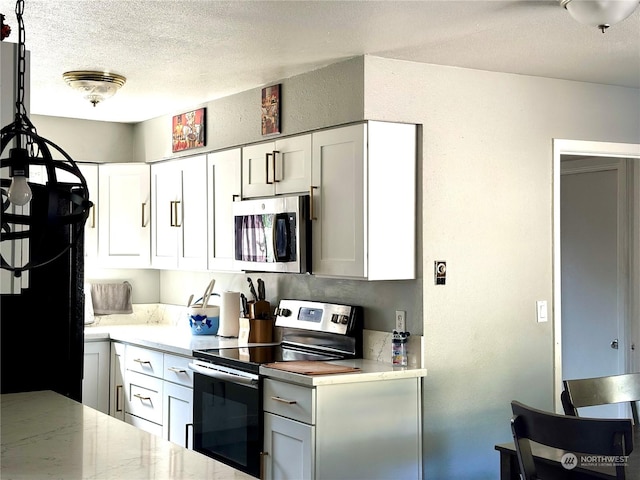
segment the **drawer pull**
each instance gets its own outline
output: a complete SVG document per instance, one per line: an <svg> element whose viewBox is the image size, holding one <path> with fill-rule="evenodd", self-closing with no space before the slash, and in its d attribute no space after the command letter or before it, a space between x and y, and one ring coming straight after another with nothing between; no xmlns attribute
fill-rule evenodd
<svg viewBox="0 0 640 480"><path fill-rule="evenodd" d="M121 404L121 399L123 391L123 385L117 385L116 388L116 396L115 401L116 399L116 404L115 408L116 412L120 412L123 411Z"/></svg>
<svg viewBox="0 0 640 480"><path fill-rule="evenodd" d="M178 367L168 367L168 370L178 374L186 374L187 372L186 370Z"/></svg>
<svg viewBox="0 0 640 480"><path fill-rule="evenodd" d="M134 394L133 396L141 400L142 401L146 401L151 402L151 397L144 396L140 394Z"/></svg>
<svg viewBox="0 0 640 480"><path fill-rule="evenodd" d="M283 403L290 405L297 404L297 401L295 400L290 400L275 396L271 396L271 399L278 402Z"/></svg>
<svg viewBox="0 0 640 480"><path fill-rule="evenodd" d="M146 364L151 365L151 362L147 360L138 359L134 359L133 361L142 364Z"/></svg>

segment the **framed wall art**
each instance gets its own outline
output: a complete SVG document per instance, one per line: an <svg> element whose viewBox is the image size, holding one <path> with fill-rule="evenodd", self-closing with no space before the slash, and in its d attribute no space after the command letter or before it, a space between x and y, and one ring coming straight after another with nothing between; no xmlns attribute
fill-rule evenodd
<svg viewBox="0 0 640 480"><path fill-rule="evenodd" d="M172 122L172 152L176 152L205 146L206 142L206 130L205 126L206 112L205 108L199 109L174 116Z"/></svg>
<svg viewBox="0 0 640 480"><path fill-rule="evenodd" d="M281 104L280 97L280 84L262 88L261 109L261 125L262 135L276 134L280 133L280 108Z"/></svg>

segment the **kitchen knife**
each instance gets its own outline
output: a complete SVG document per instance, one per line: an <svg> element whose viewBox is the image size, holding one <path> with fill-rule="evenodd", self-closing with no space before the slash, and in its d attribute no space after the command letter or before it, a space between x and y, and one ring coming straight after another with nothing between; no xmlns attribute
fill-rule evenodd
<svg viewBox="0 0 640 480"><path fill-rule="evenodd" d="M259 278L258 280L257 278L258 288L258 300L263 301L265 300L265 285L263 280Z"/></svg>
<svg viewBox="0 0 640 480"><path fill-rule="evenodd" d="M246 297L242 292L241 295L241 303L242 313L242 317L246 317L248 313L248 302Z"/></svg>
<svg viewBox="0 0 640 480"><path fill-rule="evenodd" d="M255 301L258 301L258 296L257 294L251 278L249 277L247 277L247 283L248 281L250 291Z"/></svg>

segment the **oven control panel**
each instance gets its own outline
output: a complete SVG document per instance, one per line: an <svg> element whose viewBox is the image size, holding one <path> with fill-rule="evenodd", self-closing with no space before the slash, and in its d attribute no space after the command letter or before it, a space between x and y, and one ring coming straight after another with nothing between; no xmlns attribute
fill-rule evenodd
<svg viewBox="0 0 640 480"><path fill-rule="evenodd" d="M281 300L278 307L275 311L276 319L276 326L331 333L345 335L349 335L357 322L360 308L353 306L318 302L298 300Z"/></svg>

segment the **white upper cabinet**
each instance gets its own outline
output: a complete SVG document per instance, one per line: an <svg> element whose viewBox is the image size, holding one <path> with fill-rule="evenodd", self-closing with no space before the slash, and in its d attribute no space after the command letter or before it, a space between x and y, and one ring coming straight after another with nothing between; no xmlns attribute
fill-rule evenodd
<svg viewBox="0 0 640 480"><path fill-rule="evenodd" d="M207 184L206 155L158 163L151 165L152 220L152 266L156 268L176 268L201 270L207 267Z"/></svg>
<svg viewBox="0 0 640 480"><path fill-rule="evenodd" d="M240 199L241 189L241 149L237 148L208 154L207 163L207 179L209 196L208 201L208 269L216 271L234 271L234 221L232 205L234 201Z"/></svg>
<svg viewBox="0 0 640 480"><path fill-rule="evenodd" d="M150 165L139 163L99 164L98 213L100 220L98 232L99 240L98 256L101 266L116 268L148 268L150 263Z"/></svg>
<svg viewBox="0 0 640 480"><path fill-rule="evenodd" d="M362 124L321 131L313 134L313 168L311 210L313 239L312 274L323 276L376 280L415 279L416 229L416 125L381 122L368 122Z"/></svg>
<svg viewBox="0 0 640 480"><path fill-rule="evenodd" d="M242 198L249 198L287 194L309 192L311 180L311 134L279 139L275 142L263 143L242 148Z"/></svg>

